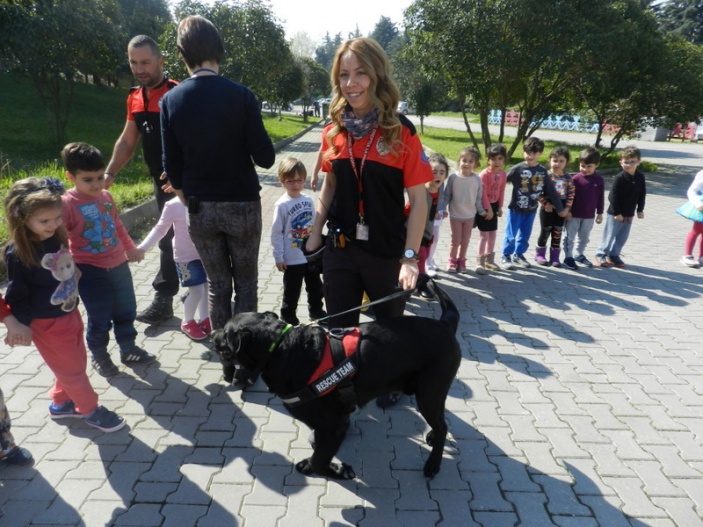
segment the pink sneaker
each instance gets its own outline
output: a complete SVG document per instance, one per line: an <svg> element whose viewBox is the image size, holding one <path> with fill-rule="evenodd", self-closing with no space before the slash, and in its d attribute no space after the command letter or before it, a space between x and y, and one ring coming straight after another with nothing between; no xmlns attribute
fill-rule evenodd
<svg viewBox="0 0 703 527"><path fill-rule="evenodd" d="M212 331L211 324L209 316L208 318L202 320L199 324L200 327L206 335L210 335Z"/></svg>
<svg viewBox="0 0 703 527"><path fill-rule="evenodd" d="M208 336L198 324L194 319L188 322L181 324L181 329L183 333L191 339L195 341L200 341L205 340Z"/></svg>

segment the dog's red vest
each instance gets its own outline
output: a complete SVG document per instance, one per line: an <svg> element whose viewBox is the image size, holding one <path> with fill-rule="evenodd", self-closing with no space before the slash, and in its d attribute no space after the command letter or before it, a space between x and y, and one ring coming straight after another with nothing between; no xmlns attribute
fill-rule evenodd
<svg viewBox="0 0 703 527"><path fill-rule="evenodd" d="M281 399L287 404L295 406L327 394L341 385L346 386L345 392L352 391L349 381L357 372L357 362L354 357L359 348L361 340L361 332L359 328L347 328L342 331L341 335L327 334L321 362L311 376L306 386L297 392L282 396Z"/></svg>
<svg viewBox="0 0 703 527"><path fill-rule="evenodd" d="M331 346L331 340L328 334L323 354L322 359L317 368L308 381L308 385L314 385L317 380L325 376L331 370L335 367ZM349 359L358 349L361 337L361 332L359 328L349 328L344 330L345 332L340 340L342 344L345 357ZM318 396L322 396L330 391L335 387L337 383L333 383L330 387L319 393ZM356 372L355 368L349 375L351 378Z"/></svg>

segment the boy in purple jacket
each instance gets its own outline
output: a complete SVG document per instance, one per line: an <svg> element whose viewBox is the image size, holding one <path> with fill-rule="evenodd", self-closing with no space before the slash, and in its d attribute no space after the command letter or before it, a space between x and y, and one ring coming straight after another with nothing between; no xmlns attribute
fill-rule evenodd
<svg viewBox="0 0 703 527"><path fill-rule="evenodd" d="M566 221L563 242L563 247L565 254L563 266L571 270L578 270L577 262L589 268L594 266L584 255L594 223L601 224L604 204L604 178L595 171L600 163L600 154L598 150L592 147L588 147L579 153L579 164L580 172L573 177L573 183L575 187L575 194L571 210L571 218ZM576 244L576 259L572 254Z"/></svg>

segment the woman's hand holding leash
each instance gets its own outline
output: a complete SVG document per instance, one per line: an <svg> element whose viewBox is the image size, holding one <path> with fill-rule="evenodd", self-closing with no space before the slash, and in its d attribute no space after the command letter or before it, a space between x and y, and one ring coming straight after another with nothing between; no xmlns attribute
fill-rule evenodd
<svg viewBox="0 0 703 527"><path fill-rule="evenodd" d="M403 259L399 275L399 283L403 290L409 290L415 288L419 274L419 270L417 261Z"/></svg>
<svg viewBox="0 0 703 527"><path fill-rule="evenodd" d="M317 249L322 245L322 238L320 233L314 230L310 234L306 241L305 246L305 252L309 252L309 253L313 252Z"/></svg>

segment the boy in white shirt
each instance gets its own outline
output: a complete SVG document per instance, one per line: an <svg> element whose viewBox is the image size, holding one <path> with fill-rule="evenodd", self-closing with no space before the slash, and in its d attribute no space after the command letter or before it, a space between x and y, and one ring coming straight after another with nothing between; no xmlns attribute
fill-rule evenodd
<svg viewBox="0 0 703 527"><path fill-rule="evenodd" d="M302 243L309 235L313 224L315 211L313 200L302 192L307 174L304 164L296 158L284 158L278 167L278 177L287 192L275 202L271 234L271 241L277 269L283 273L283 297L281 309L281 319L293 325L299 324L296 312L303 282L304 280L308 299L309 318L315 320L326 316L323 306L323 295L322 282L319 269L309 265L302 251Z"/></svg>

